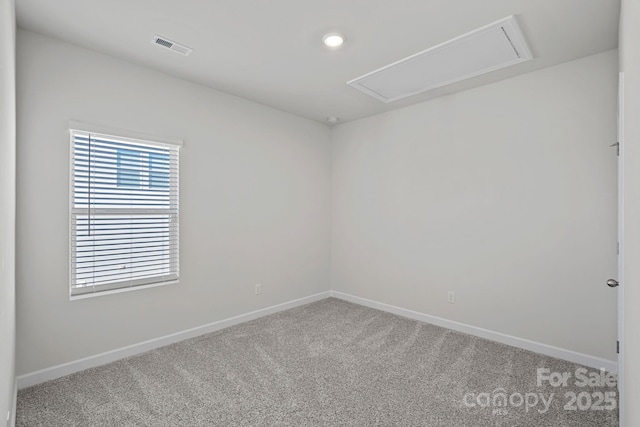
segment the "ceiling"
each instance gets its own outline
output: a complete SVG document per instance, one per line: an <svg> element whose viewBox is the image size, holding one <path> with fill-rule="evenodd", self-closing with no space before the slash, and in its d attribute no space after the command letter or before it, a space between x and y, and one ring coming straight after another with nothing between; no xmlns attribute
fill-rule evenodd
<svg viewBox="0 0 640 427"><path fill-rule="evenodd" d="M611 49L617 48L620 0L244 0L16 0L18 27L33 31L105 53L269 106L322 122L335 115L344 122L456 92ZM533 60L388 104L383 103L348 86L346 82L388 64L500 19L515 14L534 56ZM185 57L150 43L156 34L195 49L190 56ZM340 50L331 50L321 45L322 36L331 30L346 34L347 40Z"/></svg>

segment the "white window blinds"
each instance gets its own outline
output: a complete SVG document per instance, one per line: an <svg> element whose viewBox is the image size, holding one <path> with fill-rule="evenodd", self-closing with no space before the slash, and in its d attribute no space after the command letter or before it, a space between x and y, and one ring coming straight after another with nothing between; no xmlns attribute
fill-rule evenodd
<svg viewBox="0 0 640 427"><path fill-rule="evenodd" d="M72 163L70 247L71 269L70 292L72 296L131 287L176 281L179 276L179 242L178 145L173 145L71 129Z"/></svg>

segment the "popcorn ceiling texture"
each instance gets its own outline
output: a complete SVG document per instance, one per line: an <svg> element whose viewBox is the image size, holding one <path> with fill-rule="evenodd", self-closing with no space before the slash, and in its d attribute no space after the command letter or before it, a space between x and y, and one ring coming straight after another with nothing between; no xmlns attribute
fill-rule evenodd
<svg viewBox="0 0 640 427"><path fill-rule="evenodd" d="M617 392L617 388L606 386L575 386L578 365L332 298L282 312L28 388L19 392L17 406L17 426L440 426L470 427L497 426L618 426L618 410L605 410L618 402L598 402L602 392ZM536 385L537 368L548 368L550 372L571 373L567 386ZM576 402L571 402L572 393L583 396ZM507 400L500 399L500 393L505 393Z"/></svg>

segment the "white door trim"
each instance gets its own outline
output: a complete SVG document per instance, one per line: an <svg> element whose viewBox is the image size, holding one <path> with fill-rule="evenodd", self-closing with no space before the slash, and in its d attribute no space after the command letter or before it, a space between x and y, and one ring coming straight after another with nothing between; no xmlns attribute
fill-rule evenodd
<svg viewBox="0 0 640 427"><path fill-rule="evenodd" d="M624 72L619 72L618 103L618 207L618 265L617 278L619 285L617 288L617 336L619 341L618 366L618 381L619 421L621 426L625 425L624 421L625 419L624 412L625 404L623 395L625 378L624 375L624 341L623 343L624 332L624 252L624 145L623 141L624 137Z"/></svg>

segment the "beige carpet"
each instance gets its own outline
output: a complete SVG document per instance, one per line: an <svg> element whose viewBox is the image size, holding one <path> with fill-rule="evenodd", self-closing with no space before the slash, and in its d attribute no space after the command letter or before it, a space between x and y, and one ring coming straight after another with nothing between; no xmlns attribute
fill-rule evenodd
<svg viewBox="0 0 640 427"><path fill-rule="evenodd" d="M617 388L605 385L581 386L581 374L599 376L599 371L335 299L331 298L293 309L19 391L17 406L17 426L340 426L577 426L617 426ZM554 381L569 372L568 385L551 386L547 380L537 386L537 368L544 368Z"/></svg>

